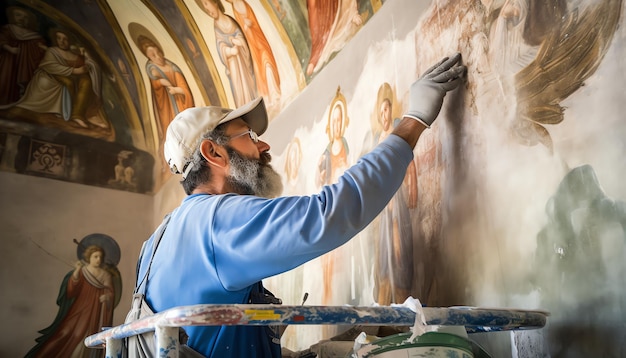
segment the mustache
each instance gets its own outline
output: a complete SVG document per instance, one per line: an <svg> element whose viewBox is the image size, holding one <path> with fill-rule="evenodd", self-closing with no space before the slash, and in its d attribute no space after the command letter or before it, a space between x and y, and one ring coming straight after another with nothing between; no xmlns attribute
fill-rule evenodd
<svg viewBox="0 0 626 358"><path fill-rule="evenodd" d="M262 165L267 165L271 162L272 158L271 154L267 151L260 154L260 158L259 160Z"/></svg>

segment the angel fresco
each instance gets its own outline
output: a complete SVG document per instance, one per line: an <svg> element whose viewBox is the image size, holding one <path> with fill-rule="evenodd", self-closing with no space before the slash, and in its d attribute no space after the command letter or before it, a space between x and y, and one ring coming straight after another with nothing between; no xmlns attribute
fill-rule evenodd
<svg viewBox="0 0 626 358"><path fill-rule="evenodd" d="M225 13L225 9L221 0L195 0L199 7L210 17L214 20L214 28L216 39L216 44L220 59L225 66L236 108L249 102L258 96L253 61L250 48L242 29L234 19Z"/></svg>
<svg viewBox="0 0 626 358"><path fill-rule="evenodd" d="M542 300L539 305L551 311L553 323L548 331L549 349L554 356L618 356L623 351L624 333L615 329L623 322L623 287L616 278L623 277L624 229L611 220L623 217L623 204L613 206L599 190L580 200L580 204L559 208L559 200L568 201L578 194L559 191L546 207L547 217L539 220L548 222L530 247L540 257L532 264L537 286L528 288L526 278L502 285L494 295L480 277L498 267L514 278L519 267L509 259L521 258L517 245L505 259L483 271L472 272L469 264L445 273L452 266L447 264L471 250L477 252L509 237L523 240L537 235L534 219L523 216L535 209L528 209L538 193L553 186L543 178L561 176L569 165L590 161L599 168L606 165L610 177L618 177L623 151L618 131L622 116L607 110L617 125L607 127L607 113L599 111L583 121L602 127L602 139L596 140L582 130L581 107L609 103L595 84L582 91L585 82L608 85L610 93L621 94L619 83L623 73L615 74L616 82L605 69L621 68L619 63L603 63L610 47L618 51L611 56L619 61L623 50L623 30L617 30L623 22L623 1L462 0L441 5L433 3L417 32L416 45L431 45L434 52L460 48L469 70L466 115L479 120L462 123L473 145L490 156L467 155L476 161L451 176L446 167L452 157L441 150L446 148L440 143L431 147L439 150L431 173L422 173L425 166L420 157L420 229L426 236L421 241L437 250L427 257L431 250L416 251L416 261L429 260L432 264L424 276L432 282L420 299L428 305L442 305L469 300L488 292L490 297L506 297L501 303L506 304L511 295L536 295ZM447 213L437 204L449 205L458 198L440 190L447 180L457 181L454 190L462 192L465 170L480 178L470 185L482 194L467 200L452 210L461 223L446 222ZM572 171L565 182L584 178L589 189L597 186L590 169ZM491 173L483 168L502 167L516 171ZM476 239L457 238L454 233L463 232L470 236L474 228ZM616 148L618 160L606 155L606 148ZM508 202L502 200L502 191L518 196ZM475 260L471 257L468 262L490 261L490 253ZM581 102L578 108L567 109L563 103ZM494 132L484 131L486 122L493 126ZM450 36L449 44L441 44L440 38ZM464 294L468 281L475 287ZM430 56L418 50L417 56ZM496 237L482 243L483 237ZM524 170L536 177L524 176ZM517 154L527 159L517 161ZM438 135L446 140L441 130Z"/></svg>
<svg viewBox="0 0 626 358"><path fill-rule="evenodd" d="M513 137L525 145L542 144L552 152L552 139L545 125L559 124L564 118L564 109L559 103L580 88L583 84L597 69L609 46L620 17L622 1L595 1L588 4L570 4L565 0L507 0L503 2L482 1L489 4L488 10L493 21L490 33L490 58L493 71L497 73L504 89L514 91L516 96L515 117L509 125Z"/></svg>
<svg viewBox="0 0 626 358"><path fill-rule="evenodd" d="M271 48L266 38L250 5L245 0L225 0L232 4L235 18L243 31L248 43L253 61L256 82L258 94L266 98L266 101L270 106L279 101L281 92L280 85L280 78L278 72L278 68Z"/></svg>
<svg viewBox="0 0 626 358"><path fill-rule="evenodd" d="M85 337L101 331L103 327L112 327L113 312L119 301L121 293L121 283L120 274L116 267L119 260L119 248L114 240L108 236L100 234L87 235L78 245L77 254L79 260L74 264L74 269L67 274L62 282L57 300L59 308L56 318L50 326L40 331L42 335L36 339L37 344L26 354L26 358L37 357L98 357L103 356L104 350L88 348L83 344Z"/></svg>

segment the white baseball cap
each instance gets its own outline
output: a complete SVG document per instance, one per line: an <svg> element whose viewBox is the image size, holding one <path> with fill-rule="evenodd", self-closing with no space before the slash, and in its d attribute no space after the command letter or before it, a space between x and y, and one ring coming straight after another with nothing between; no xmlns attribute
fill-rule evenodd
<svg viewBox="0 0 626 358"><path fill-rule="evenodd" d="M182 175L184 180L192 167L192 156L200 143L203 136L222 124L238 118L242 118L257 135L263 134L268 126L268 119L263 97L259 97L236 109L232 109L213 106L188 108L177 114L168 127L164 147L164 155L172 173Z"/></svg>

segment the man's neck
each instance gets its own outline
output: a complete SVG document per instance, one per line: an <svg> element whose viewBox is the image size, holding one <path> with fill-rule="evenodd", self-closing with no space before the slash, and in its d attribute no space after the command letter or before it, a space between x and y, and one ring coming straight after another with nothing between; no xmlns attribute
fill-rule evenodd
<svg viewBox="0 0 626 358"><path fill-rule="evenodd" d="M219 183L212 182L206 183L200 185L195 188L192 194L209 194L216 195L230 193L232 192L227 186L226 182Z"/></svg>

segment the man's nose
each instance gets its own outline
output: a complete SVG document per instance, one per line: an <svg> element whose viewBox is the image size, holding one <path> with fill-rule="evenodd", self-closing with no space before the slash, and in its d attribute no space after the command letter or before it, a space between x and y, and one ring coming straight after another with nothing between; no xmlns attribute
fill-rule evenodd
<svg viewBox="0 0 626 358"><path fill-rule="evenodd" d="M256 144L260 154L261 153L262 153L270 150L270 146L268 143L261 140L259 140Z"/></svg>

